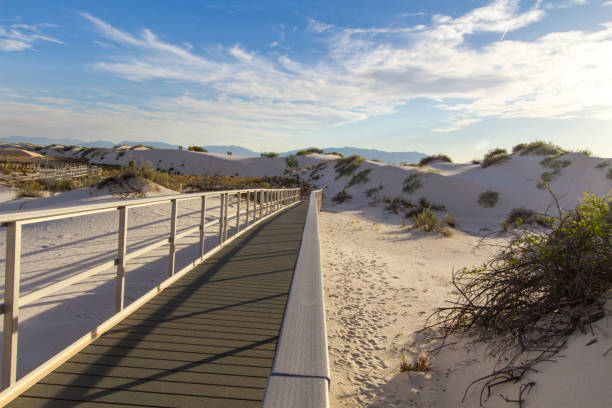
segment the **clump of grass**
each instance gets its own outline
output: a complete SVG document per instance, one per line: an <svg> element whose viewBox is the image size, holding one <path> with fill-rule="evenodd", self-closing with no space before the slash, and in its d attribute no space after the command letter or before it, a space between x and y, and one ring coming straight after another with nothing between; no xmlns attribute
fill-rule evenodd
<svg viewBox="0 0 612 408"><path fill-rule="evenodd" d="M296 156L292 155L290 155L286 157L285 161L288 167L291 168L297 169L299 166L299 162Z"/></svg>
<svg viewBox="0 0 612 408"><path fill-rule="evenodd" d="M481 384L481 402L490 396L492 388L507 383L518 383L528 374L536 371L534 367L541 362L550 361L565 347L568 337L577 330L592 330L592 323L605 316L603 308L612 287L612 198L585 194L584 198L573 211L557 208L558 216L546 216L551 220L546 228L517 231L505 246L488 262L478 267L464 268L453 274L452 282L458 293L458 298L451 305L437 309L425 326L429 328L441 330L443 340L451 335L467 336L486 344L490 355L498 357L498 365L491 373L472 382L466 391L476 384ZM522 403L522 390L517 402Z"/></svg>
<svg viewBox="0 0 612 408"><path fill-rule="evenodd" d="M265 153L261 153L260 157L274 158L279 156L279 154L275 152L267 152Z"/></svg>
<svg viewBox="0 0 612 408"><path fill-rule="evenodd" d="M361 156L357 155L352 155L345 158L338 159L335 164L336 176L336 180L343 176L348 176L352 174L359 166L365 159Z"/></svg>
<svg viewBox="0 0 612 408"><path fill-rule="evenodd" d="M324 153L323 150L318 148L312 147L313 148L304 149L297 152L296 155L308 155L314 153L322 154Z"/></svg>
<svg viewBox="0 0 612 408"><path fill-rule="evenodd" d="M367 197L373 197L371 196L379 191L379 189L377 188L369 188L365 193Z"/></svg>
<svg viewBox="0 0 612 408"><path fill-rule="evenodd" d="M202 152L208 152L207 150L199 146L192 145L194 146L189 146L188 149L189 151Z"/></svg>
<svg viewBox="0 0 612 408"><path fill-rule="evenodd" d="M546 227L550 226L550 220L544 215L535 213L534 211L524 208L516 208L511 210L506 219L501 222L504 231L515 228L519 228L523 227L532 226Z"/></svg>
<svg viewBox="0 0 612 408"><path fill-rule="evenodd" d="M332 202L333 201L337 203L341 203L350 199L352 199L352 197L349 193L344 190L342 190L332 198Z"/></svg>
<svg viewBox="0 0 612 408"><path fill-rule="evenodd" d="M31 181L24 181L19 183L18 186L17 197L30 197L39 198L44 196L45 189L44 185L37 181L33 180Z"/></svg>
<svg viewBox="0 0 612 408"><path fill-rule="evenodd" d="M401 355L400 373L409 372L427 372L431 370L431 364L430 357L426 353L422 352L413 363L409 363L406 358L404 354Z"/></svg>
<svg viewBox="0 0 612 408"><path fill-rule="evenodd" d="M68 178L59 179L55 180L52 179L48 180L41 180L40 183L47 190L56 192L59 191L70 191L79 187L79 184L77 180Z"/></svg>
<svg viewBox="0 0 612 408"><path fill-rule="evenodd" d="M369 180L368 175L371 171L373 169L365 169L357 173L352 177L347 186L348 187L350 187L357 184L367 183Z"/></svg>
<svg viewBox="0 0 612 408"><path fill-rule="evenodd" d="M512 157L508 153L506 149L498 148L491 150L485 154L483 159L481 163L481 167L484 168L488 167L492 165L497 165L502 163L510 159Z"/></svg>
<svg viewBox="0 0 612 408"><path fill-rule="evenodd" d="M599 163L594 167L597 169L602 169L606 168L610 166L610 162L604 161L603 161Z"/></svg>
<svg viewBox="0 0 612 408"><path fill-rule="evenodd" d="M520 152L520 155L528 155L553 156L558 156L563 154L568 153L568 151L550 142L538 141L528 143L522 143L517 145L512 148L512 153Z"/></svg>
<svg viewBox="0 0 612 408"><path fill-rule="evenodd" d="M430 163L437 161L441 161L445 162L452 163L452 160L446 155L442 154L438 154L436 155L432 155L425 157L421 159L420 160L418 164L420 166L424 166Z"/></svg>
<svg viewBox="0 0 612 408"><path fill-rule="evenodd" d="M571 161L567 160L561 160L556 157L550 157L542 160L540 163L543 167L553 170L549 172L544 172L540 177L540 181L537 186L541 189L545 189L548 188L550 182L557 178L561 173L561 169L571 165Z"/></svg>
<svg viewBox="0 0 612 408"><path fill-rule="evenodd" d="M612 169L609 169L606 175L606 178L610 180L612 180Z"/></svg>
<svg viewBox="0 0 612 408"><path fill-rule="evenodd" d="M341 157L342 159L344 156L344 155L340 153L336 152L330 152L332 153L327 153L331 155L336 155Z"/></svg>
<svg viewBox="0 0 612 408"><path fill-rule="evenodd" d="M403 191L406 193L411 194L422 187L423 186L422 177L419 173L416 173L409 176L404 180L403 185Z"/></svg>
<svg viewBox="0 0 612 408"><path fill-rule="evenodd" d="M448 228L445 222L440 220L438 216L429 208L424 208L417 214L412 216L412 220L414 221L416 227L424 231L440 233L446 236L452 235L452 231Z"/></svg>
<svg viewBox="0 0 612 408"><path fill-rule="evenodd" d="M493 208L497 204L499 196L499 193L491 190L488 190L480 194L478 201L478 203L482 206L486 208Z"/></svg>

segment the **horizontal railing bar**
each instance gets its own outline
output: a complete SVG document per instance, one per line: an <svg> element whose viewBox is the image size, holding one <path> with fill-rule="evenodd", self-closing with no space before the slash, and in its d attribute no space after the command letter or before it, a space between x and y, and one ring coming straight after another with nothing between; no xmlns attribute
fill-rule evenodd
<svg viewBox="0 0 612 408"><path fill-rule="evenodd" d="M227 193L232 194L262 191L279 191L284 189L246 189L244 190L233 190L183 194L176 194L164 196L131 200L118 200L102 203L60 208L41 210L26 211L4 214L0 214L0 224L4 224L9 222L20 221L29 223L49 220L51 216L54 219L91 214L92 211L103 210L112 210L124 206L130 208L138 206L169 202L174 199L181 200L195 199L204 196L215 196Z"/></svg>
<svg viewBox="0 0 612 408"><path fill-rule="evenodd" d="M20 305L25 305L33 302L43 297L53 293L93 275L115 266L115 259L101 264L88 270L72 276L64 280L48 286L30 293L27 295L20 297Z"/></svg>

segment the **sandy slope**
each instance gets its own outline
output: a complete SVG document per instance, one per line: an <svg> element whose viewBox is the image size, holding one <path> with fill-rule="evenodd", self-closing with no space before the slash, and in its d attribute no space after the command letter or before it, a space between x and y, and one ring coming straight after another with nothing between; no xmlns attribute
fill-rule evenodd
<svg viewBox="0 0 612 408"><path fill-rule="evenodd" d="M488 259L504 238L492 238L483 246L477 246L481 237L458 231L450 238L420 232L401 226L396 218L381 218L371 209L365 213L359 211L321 212L320 225L331 372L331 407L436 407L441 408L478 407L480 387L473 388L462 405L463 394L471 381L490 372L496 361L487 356L482 346L470 346L463 341L432 357L432 371L428 373L399 373L400 357L404 353L408 361L413 361L421 352L431 350L439 345L418 333L433 310L456 295L449 281L453 270L478 264ZM612 351L603 356L612 346L612 318L599 321L595 335L575 334L557 363L547 363L537 367L543 371L528 378L537 383L529 395L525 407L608 407L612 396L609 380L612 369ZM519 394L517 385L500 387L492 398L485 402L485 407L504 407L517 405L504 403L499 393L515 398ZM596 344L586 345L594 339Z"/></svg>

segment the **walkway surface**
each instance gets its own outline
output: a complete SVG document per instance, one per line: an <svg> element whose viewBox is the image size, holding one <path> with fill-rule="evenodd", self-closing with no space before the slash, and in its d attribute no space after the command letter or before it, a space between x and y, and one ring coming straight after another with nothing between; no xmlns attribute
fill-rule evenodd
<svg viewBox="0 0 612 408"><path fill-rule="evenodd" d="M7 407L100 407L104 406L191 407L256 407L261 405L267 378L271 370L280 328L302 237L304 223L308 205L299 204L246 233L169 287L13 401Z"/></svg>

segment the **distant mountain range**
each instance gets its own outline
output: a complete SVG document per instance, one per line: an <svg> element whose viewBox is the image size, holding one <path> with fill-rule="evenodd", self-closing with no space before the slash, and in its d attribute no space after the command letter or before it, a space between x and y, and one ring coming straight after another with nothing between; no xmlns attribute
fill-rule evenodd
<svg viewBox="0 0 612 408"><path fill-rule="evenodd" d="M54 139L42 137L5 137L1 139L6 142L15 142L30 143L40 145L49 145L54 144L71 145L87 147L112 148L118 145L143 145L152 147L158 149L177 149L179 145L174 145L161 142L146 141L140 142L124 141L117 143L106 141L101 141L85 142L80 140L67 138L58 139ZM426 154L414 151L406 152L390 152L374 149L365 149L347 146L339 148L323 148L322 150L326 153L336 152L346 156L358 154L369 159L374 159L389 163L416 163L422 158L426 156ZM211 153L224 154L231 151L233 155L240 156L260 156L261 152L256 152L244 147L233 145L207 145L202 147ZM284 156L297 153L299 149L287 152L279 153L279 155Z"/></svg>

